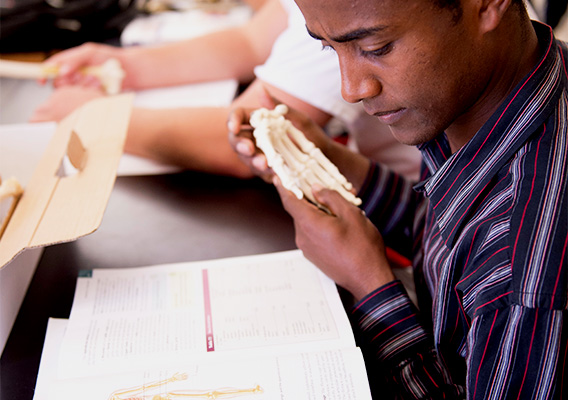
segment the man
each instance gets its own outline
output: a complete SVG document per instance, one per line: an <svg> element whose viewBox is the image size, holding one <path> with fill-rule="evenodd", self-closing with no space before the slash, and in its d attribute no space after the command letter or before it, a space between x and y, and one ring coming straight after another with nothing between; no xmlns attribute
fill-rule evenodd
<svg viewBox="0 0 568 400"><path fill-rule="evenodd" d="M352 315L368 365L371 385L386 377L389 386L375 385L377 397L390 388L398 398L543 399L564 398L568 392L567 354L568 164L566 45L555 40L549 27L530 22L522 2L513 0L363 0L347 4L339 0L296 0L305 18L309 33L339 55L343 98L352 102L362 102L366 110L388 125L398 141L419 147L422 153L424 172L421 183L415 187L379 166L326 140L312 122L292 111L287 116L315 142L359 190L364 213L331 190L313 187L314 196L331 210L331 216L291 194L273 177L286 209L294 218L297 243L305 255L356 299ZM234 112L228 121L231 143L242 159L270 180L265 159L239 129L247 122L249 109ZM399 281L395 280L383 250L386 244L413 259L419 310L412 305Z"/></svg>

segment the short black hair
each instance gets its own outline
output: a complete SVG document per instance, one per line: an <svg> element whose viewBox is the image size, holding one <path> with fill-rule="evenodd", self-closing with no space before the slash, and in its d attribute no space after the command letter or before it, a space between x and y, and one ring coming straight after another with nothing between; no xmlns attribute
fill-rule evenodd
<svg viewBox="0 0 568 400"><path fill-rule="evenodd" d="M439 8L444 9L448 9L454 13L453 18L454 22L458 22L461 19L462 15L462 9L460 0L433 0L434 4Z"/></svg>
<svg viewBox="0 0 568 400"><path fill-rule="evenodd" d="M435 5L440 8L444 8L448 9L454 13L454 17L453 18L455 22L460 21L462 14L462 9L460 0L432 0ZM525 6L523 0L512 0L512 5L516 5L522 7L523 10L525 10Z"/></svg>
<svg viewBox="0 0 568 400"><path fill-rule="evenodd" d="M433 0L435 4L442 8L451 8L449 9L455 8L459 8L461 7L460 0ZM512 0L513 5L514 4L523 4L523 0Z"/></svg>

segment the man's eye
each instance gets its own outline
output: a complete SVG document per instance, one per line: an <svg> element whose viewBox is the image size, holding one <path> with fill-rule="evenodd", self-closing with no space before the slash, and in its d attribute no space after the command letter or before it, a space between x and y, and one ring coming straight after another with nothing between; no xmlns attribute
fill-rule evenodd
<svg viewBox="0 0 568 400"><path fill-rule="evenodd" d="M327 51L331 50L332 51L336 50L330 45L322 42L322 51L326 50Z"/></svg>
<svg viewBox="0 0 568 400"><path fill-rule="evenodd" d="M391 51L393 47L393 43L392 42L378 49L374 50L368 50L370 51L364 50L362 52L363 54L377 57L386 55L387 54Z"/></svg>

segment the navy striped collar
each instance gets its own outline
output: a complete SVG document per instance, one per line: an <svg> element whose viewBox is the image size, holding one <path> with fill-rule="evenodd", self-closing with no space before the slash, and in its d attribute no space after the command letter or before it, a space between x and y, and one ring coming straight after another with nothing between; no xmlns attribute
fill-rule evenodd
<svg viewBox="0 0 568 400"><path fill-rule="evenodd" d="M447 246L451 247L465 220L483 190L502 167L543 123L550 114L564 87L566 77L564 64L559 44L554 38L551 29L546 25L535 23L540 45L545 53L532 71L521 81L491 117L469 142L452 156L444 133L439 135L436 139L421 146L424 161L431 175L427 180L420 183L416 188L425 192L435 213L439 228Z"/></svg>

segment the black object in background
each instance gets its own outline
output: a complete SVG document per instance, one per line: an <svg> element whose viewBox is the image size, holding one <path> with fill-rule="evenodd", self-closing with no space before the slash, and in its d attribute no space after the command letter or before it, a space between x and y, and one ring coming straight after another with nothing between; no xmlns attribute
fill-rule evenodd
<svg viewBox="0 0 568 400"><path fill-rule="evenodd" d="M546 23L550 25L552 28L556 28L562 18L566 12L568 4L568 0L549 0L547 4L546 13Z"/></svg>
<svg viewBox="0 0 568 400"><path fill-rule="evenodd" d="M0 53L48 51L63 49L76 46L87 41L102 42L109 42L118 38L125 27L138 13L137 0L0 0Z"/></svg>

